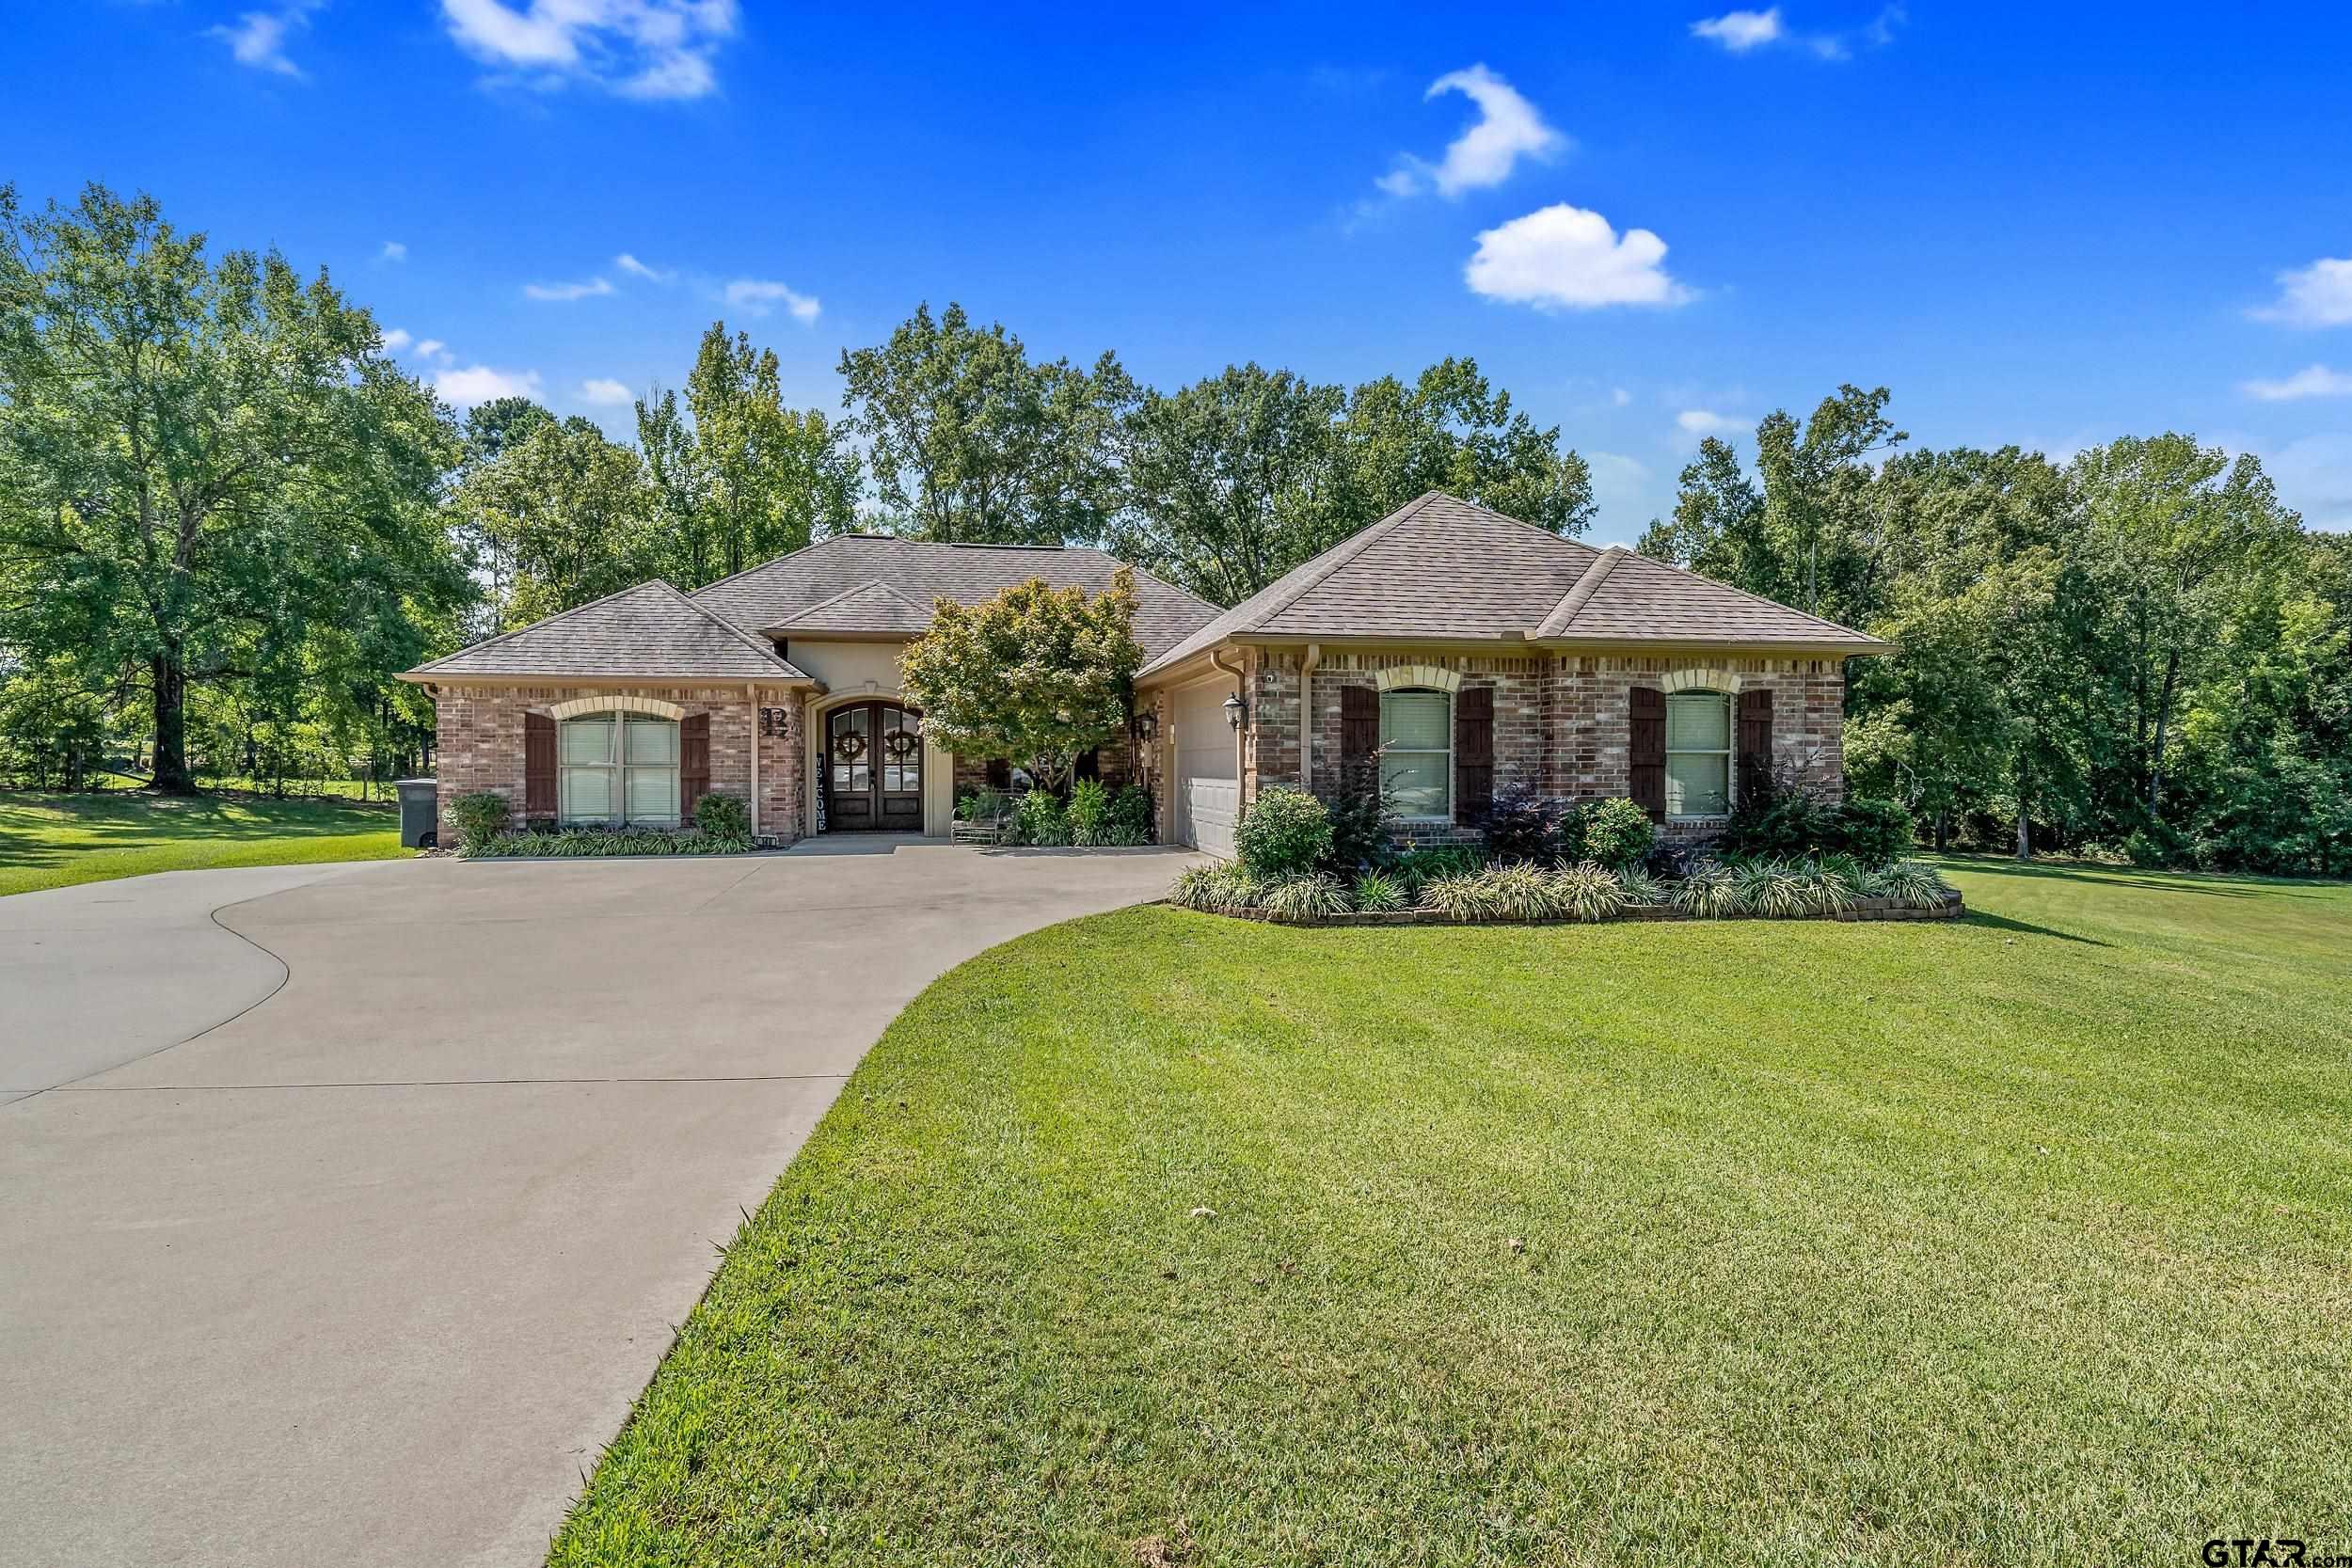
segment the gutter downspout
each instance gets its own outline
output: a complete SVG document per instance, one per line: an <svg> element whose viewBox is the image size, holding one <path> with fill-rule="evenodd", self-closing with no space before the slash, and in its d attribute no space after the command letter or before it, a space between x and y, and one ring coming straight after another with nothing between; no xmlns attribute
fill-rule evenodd
<svg viewBox="0 0 2352 1568"><path fill-rule="evenodd" d="M1312 722L1311 676L1321 660L1320 643L1309 642L1301 657L1299 733L1300 755L1300 782L1302 790L1311 793L1312 765Z"/></svg>
<svg viewBox="0 0 2352 1568"><path fill-rule="evenodd" d="M1224 662L1222 648L1210 652L1210 662L1216 669L1233 676L1235 683L1235 695L1241 698L1245 705L1242 724L1234 727L1234 743L1236 768L1237 805L1247 805L1246 731L1250 721L1246 705L1244 671L1240 664L1229 665Z"/></svg>

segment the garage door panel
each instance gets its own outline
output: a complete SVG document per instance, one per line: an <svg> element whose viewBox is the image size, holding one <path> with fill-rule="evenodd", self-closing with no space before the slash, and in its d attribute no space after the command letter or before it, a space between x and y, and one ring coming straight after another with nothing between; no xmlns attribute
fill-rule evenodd
<svg viewBox="0 0 2352 1568"><path fill-rule="evenodd" d="M1234 736L1222 708L1232 688L1222 683L1209 683L1178 692L1173 705L1175 734L1175 837L1180 843L1225 857L1233 854L1233 827L1238 816L1239 791Z"/></svg>
<svg viewBox="0 0 2352 1568"><path fill-rule="evenodd" d="M1239 785L1233 780L1195 778L1185 782L1186 817L1191 830L1188 843L1204 851L1229 857L1234 853L1234 830L1239 811Z"/></svg>

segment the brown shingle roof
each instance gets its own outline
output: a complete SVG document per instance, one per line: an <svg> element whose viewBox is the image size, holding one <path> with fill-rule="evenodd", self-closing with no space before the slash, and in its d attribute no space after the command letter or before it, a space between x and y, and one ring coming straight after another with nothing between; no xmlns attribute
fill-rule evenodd
<svg viewBox="0 0 2352 1568"><path fill-rule="evenodd" d="M810 636L824 632L846 633L888 633L916 638L928 630L933 617L929 602L918 603L882 582L871 582L850 590L785 618L763 631L781 636Z"/></svg>
<svg viewBox="0 0 2352 1568"><path fill-rule="evenodd" d="M1700 643L1884 646L1858 633L1614 546L1601 550L1433 491L1303 564L1152 659L1140 673L1149 676L1234 638L1372 638L1444 642L1544 639Z"/></svg>
<svg viewBox="0 0 2352 1568"><path fill-rule="evenodd" d="M894 595L924 607L923 620L907 631L880 594L860 601L881 616L872 626L828 614L824 630L918 633L929 626L929 605L938 595L970 606L1035 577L1057 588L1075 586L1100 593L1123 563L1093 548L939 544L876 535L840 535L703 588L693 595L696 602L747 633L773 627L808 636L812 627L786 622L854 592L882 584ZM1216 616L1216 607L1139 569L1135 570L1138 605L1135 634L1149 659Z"/></svg>
<svg viewBox="0 0 2352 1568"><path fill-rule="evenodd" d="M731 626L671 585L656 579L492 639L406 673L411 679L470 676L561 676L644 678L807 680L802 672L774 656L766 644Z"/></svg>

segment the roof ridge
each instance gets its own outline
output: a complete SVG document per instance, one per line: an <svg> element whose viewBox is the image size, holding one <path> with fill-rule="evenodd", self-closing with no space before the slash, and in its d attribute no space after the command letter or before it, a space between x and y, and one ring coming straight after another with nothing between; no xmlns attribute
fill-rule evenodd
<svg viewBox="0 0 2352 1568"><path fill-rule="evenodd" d="M1572 535L1549 530L1484 504L1441 491L1431 491L1422 499L1426 499L1432 497L1447 499L1540 536L1549 541L1600 553L1599 549Z"/></svg>
<svg viewBox="0 0 2352 1568"><path fill-rule="evenodd" d="M1639 557L1644 562L1700 581L1781 611L1795 615L1859 640L1883 642L1870 634L1770 598L1660 558L1643 555ZM1641 555L1637 550L1628 554Z"/></svg>
<svg viewBox="0 0 2352 1568"><path fill-rule="evenodd" d="M772 647L763 644L760 641L732 626L707 608L697 603L691 596L663 579L655 580L681 603L762 657L783 670L800 673L795 667L777 656Z"/></svg>
<svg viewBox="0 0 2352 1568"><path fill-rule="evenodd" d="M527 625L494 636L440 657L427 664L417 667L412 673L425 673L451 660L494 647L525 634L551 626L612 601L657 585L679 592L660 578L652 578Z"/></svg>
<svg viewBox="0 0 2352 1568"><path fill-rule="evenodd" d="M1285 593L1255 610L1249 618L1227 629L1227 637L1238 631L1259 629L1365 552L1372 545L1426 508L1441 492L1430 491L1335 546L1309 564L1315 566Z"/></svg>
<svg viewBox="0 0 2352 1568"><path fill-rule="evenodd" d="M1534 633L1538 639L1560 636L1607 579L1628 552L1620 546L1612 545L1599 552Z"/></svg>
<svg viewBox="0 0 2352 1568"><path fill-rule="evenodd" d="M743 568L691 591L687 596L698 599L700 595L729 583L766 570L841 539L871 536L850 533L837 533L811 541L799 548Z"/></svg>

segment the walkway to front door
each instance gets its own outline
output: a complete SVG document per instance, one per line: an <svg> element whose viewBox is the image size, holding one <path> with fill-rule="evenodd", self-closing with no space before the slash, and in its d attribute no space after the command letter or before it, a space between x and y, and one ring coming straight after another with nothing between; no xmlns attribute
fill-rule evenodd
<svg viewBox="0 0 2352 1568"><path fill-rule="evenodd" d="M923 830L923 748L919 715L892 703L869 702L836 708L826 718L827 792L825 829L830 832L887 831L919 832Z"/></svg>

